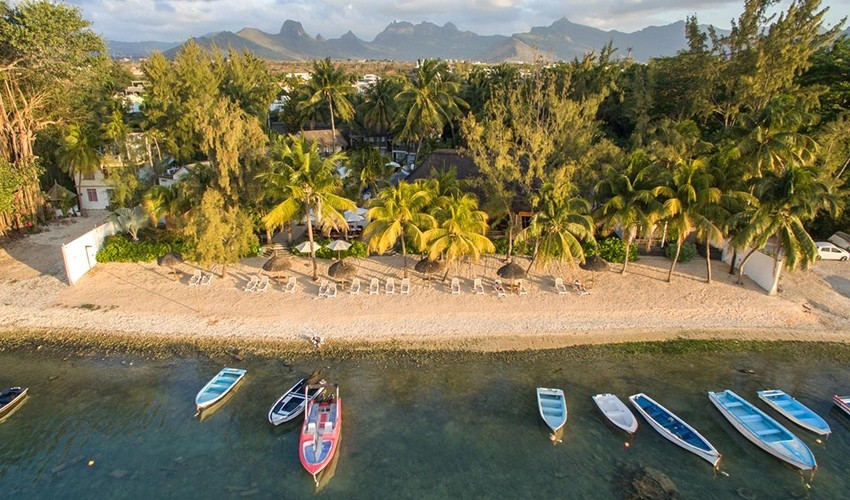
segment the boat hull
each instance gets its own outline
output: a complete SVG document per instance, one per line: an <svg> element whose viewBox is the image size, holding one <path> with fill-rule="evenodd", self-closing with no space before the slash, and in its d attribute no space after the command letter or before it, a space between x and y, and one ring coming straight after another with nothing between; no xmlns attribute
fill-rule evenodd
<svg viewBox="0 0 850 500"><path fill-rule="evenodd" d="M640 393L629 397L631 403L641 415L650 425L654 429L665 438L680 447L694 454L707 461L716 467L721 459L721 454L700 434L692 427L683 420L644 394ZM655 419L638 402L640 398L644 398L650 403L660 409L665 416L671 418L673 422L680 424L685 431L690 431L697 438L703 442L708 449L704 449L689 443L679 437L670 430Z"/></svg>
<svg viewBox="0 0 850 500"><path fill-rule="evenodd" d="M807 446L797 437L769 416L730 390L718 393L709 392L709 399L725 418L746 438L760 448L773 456L801 470L810 470L816 468L815 458ZM779 438L768 442L766 436L779 436ZM741 408L741 414L734 413L732 409ZM742 418L753 418L745 422ZM733 403L742 403L733 407Z"/></svg>
<svg viewBox="0 0 850 500"><path fill-rule="evenodd" d="M833 400L834 404L846 414L850 417L850 396L844 396L834 395Z"/></svg>
<svg viewBox="0 0 850 500"><path fill-rule="evenodd" d="M831 433L831 429L825 421L813 411L789 395L779 390L767 390L765 391L758 391L759 398L790 421L803 428L821 436L826 436Z"/></svg>
<svg viewBox="0 0 850 500"><path fill-rule="evenodd" d="M14 410L18 408L26 400L27 396L28 388L15 387L4 390L2 394L4 401L7 397L9 400L0 406L0 420L12 414Z"/></svg>
<svg viewBox="0 0 850 500"><path fill-rule="evenodd" d="M568 415L564 392L560 389L544 388L536 388L539 414L548 427L555 433L562 429L567 421Z"/></svg>
<svg viewBox="0 0 850 500"><path fill-rule="evenodd" d="M304 387L308 379L301 379L291 388L280 397L272 406L268 415L268 420L272 425L277 426L290 421L301 415L306 407L308 400L313 400L323 392L324 388L314 389L305 399L304 392Z"/></svg>
<svg viewBox="0 0 850 500"><path fill-rule="evenodd" d="M333 460L336 455L341 438L342 418L342 405L337 391L336 395L327 396L327 392L324 400L320 399L308 401L299 441L299 458L302 465L313 477L318 482L317 475L323 471ZM315 386L307 386L308 390Z"/></svg>
<svg viewBox="0 0 850 500"><path fill-rule="evenodd" d="M610 423L622 430L630 434L636 432L638 425L637 419L624 403L615 395L610 394L599 394L592 397L593 400L597 407Z"/></svg>
<svg viewBox="0 0 850 500"><path fill-rule="evenodd" d="M228 368L224 368L205 385L198 393L195 399L196 409L198 414L214 406L225 398L243 379L247 370Z"/></svg>

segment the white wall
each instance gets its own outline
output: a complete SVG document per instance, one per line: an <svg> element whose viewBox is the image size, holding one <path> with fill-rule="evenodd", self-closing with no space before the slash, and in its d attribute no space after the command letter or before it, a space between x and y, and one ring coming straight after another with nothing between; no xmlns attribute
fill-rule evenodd
<svg viewBox="0 0 850 500"><path fill-rule="evenodd" d="M776 282L774 273L775 267L775 263L774 258L760 251L756 251L747 262L743 273L750 278L771 295L776 293ZM730 265L734 253L733 249L730 243L724 247L723 256L723 261ZM747 248L737 252L735 266L737 269L751 249Z"/></svg>
<svg viewBox="0 0 850 500"><path fill-rule="evenodd" d="M108 222L95 228L74 240L61 246L66 273L69 284L73 285L87 272L96 265L96 253L101 248L105 238L116 233L116 225L112 222Z"/></svg>

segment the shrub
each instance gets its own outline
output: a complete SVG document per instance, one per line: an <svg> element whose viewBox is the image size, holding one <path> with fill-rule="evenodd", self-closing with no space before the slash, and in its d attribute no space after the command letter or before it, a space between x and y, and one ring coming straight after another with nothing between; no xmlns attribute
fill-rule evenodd
<svg viewBox="0 0 850 500"><path fill-rule="evenodd" d="M679 257L678 262L687 262L693 259L697 252L696 247L693 243L686 242L682 245ZM668 244L665 250L665 257L671 260L675 257L676 251L676 243Z"/></svg>
<svg viewBox="0 0 850 500"><path fill-rule="evenodd" d="M512 255L523 255L530 256L533 252L533 244L526 241L520 242L514 241L514 245L512 251ZM502 255L507 255L508 243L508 239L506 238L493 239L493 243L496 249L495 254Z"/></svg>
<svg viewBox="0 0 850 500"><path fill-rule="evenodd" d="M584 245L585 257L589 257L593 255L597 255L606 261L612 263L623 263L625 260L625 242L617 237L610 237L602 240L598 240L595 244L591 243ZM638 260L637 246L633 243L629 250L629 263Z"/></svg>
<svg viewBox="0 0 850 500"><path fill-rule="evenodd" d="M172 233L164 233L160 234L144 235L139 242L134 242L125 234L117 234L106 238L103 246L96 256L97 261L102 263L113 262L151 262L171 251L180 253L185 255L190 253L191 248L182 240Z"/></svg>

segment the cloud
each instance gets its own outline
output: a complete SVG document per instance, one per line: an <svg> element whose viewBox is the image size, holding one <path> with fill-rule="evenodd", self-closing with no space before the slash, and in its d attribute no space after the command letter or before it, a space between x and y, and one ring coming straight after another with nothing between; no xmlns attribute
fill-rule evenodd
<svg viewBox="0 0 850 500"><path fill-rule="evenodd" d="M93 29L109 39L127 41L151 40L178 41L216 31L235 31L248 26L275 33L286 19L298 20L311 35L321 34L331 39L351 30L362 39L371 40L393 20L417 23L425 21L441 24L452 22L460 29L485 34L508 34L525 31L534 26L547 26L564 16L574 22L601 28L633 31L652 24L667 24L697 13L700 21L726 27L742 8L742 0L242 0L235 2L224 0L68 0L80 7L85 17L93 21ZM827 22L836 22L841 14L850 10L850 0L826 0L823 5L831 7Z"/></svg>

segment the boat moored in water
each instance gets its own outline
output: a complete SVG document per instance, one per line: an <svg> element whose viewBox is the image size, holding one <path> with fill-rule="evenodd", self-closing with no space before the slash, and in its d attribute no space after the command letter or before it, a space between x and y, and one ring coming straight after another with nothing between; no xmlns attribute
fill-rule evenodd
<svg viewBox="0 0 850 500"><path fill-rule="evenodd" d="M564 393L563 390L558 389L538 387L536 390L539 413L541 417L554 434L557 432L565 425L568 416Z"/></svg>
<svg viewBox="0 0 850 500"><path fill-rule="evenodd" d="M643 393L639 393L629 397L630 401L637 410L657 432L670 441L704 459L716 467L721 459L721 455L712 444L692 427L676 415Z"/></svg>
<svg viewBox="0 0 850 500"><path fill-rule="evenodd" d="M763 390L757 392L759 398L785 417L799 426L819 435L826 436L830 434L831 430L828 424L818 415L813 411L783 391L779 390Z"/></svg>
<svg viewBox="0 0 850 500"><path fill-rule="evenodd" d="M225 367L208 382L198 393L195 398L196 408L199 415L202 410L207 409L219 402L243 379L246 373L244 369L229 368Z"/></svg>
<svg viewBox="0 0 850 500"><path fill-rule="evenodd" d="M23 403L27 396L28 388L16 387L12 387L0 391L0 420L8 416L18 407Z"/></svg>
<svg viewBox="0 0 850 500"><path fill-rule="evenodd" d="M833 400L834 404L842 410L850 417L850 396L844 396L834 395Z"/></svg>
<svg viewBox="0 0 850 500"><path fill-rule="evenodd" d="M604 416L615 426L630 434L636 432L638 425L637 419L624 403L615 395L611 394L598 394L592 397L595 403Z"/></svg>
<svg viewBox="0 0 850 500"><path fill-rule="evenodd" d="M341 439L341 426L342 422L341 405L338 386L334 385L332 393L328 390L332 387L328 384L322 384L324 394L307 402L304 421L301 432L299 443L299 458L304 468L311 474L318 485L319 483L317 475L325 469L335 456ZM306 394L317 386L308 384L305 388L305 399L309 399Z"/></svg>
<svg viewBox="0 0 850 500"><path fill-rule="evenodd" d="M811 451L805 443L772 418L740 396L730 390L725 390L721 392L708 392L709 399L721 413L742 435L765 451L801 470L810 470L816 468L816 460Z"/></svg>
<svg viewBox="0 0 850 500"><path fill-rule="evenodd" d="M278 399L272 406L268 415L268 419L271 424L276 426L292 420L301 414L306 407L308 401L312 400L321 394L324 390L325 381L321 380L316 387L305 393L305 386L309 380L305 378L300 380Z"/></svg>

